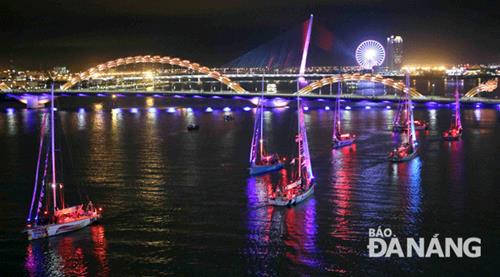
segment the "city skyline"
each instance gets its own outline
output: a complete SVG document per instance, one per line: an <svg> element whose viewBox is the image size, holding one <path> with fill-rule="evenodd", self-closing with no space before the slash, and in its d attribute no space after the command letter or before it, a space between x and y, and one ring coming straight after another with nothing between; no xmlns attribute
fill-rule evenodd
<svg viewBox="0 0 500 277"><path fill-rule="evenodd" d="M208 65L219 66L276 37L304 21L312 11L319 22L331 31L333 36L332 54L337 65L355 65L355 60L351 53L362 40L374 39L384 43L386 38L392 34L401 35L404 39L405 64L496 63L499 58L498 50L499 40L495 34L499 19L495 12L485 0L457 5L450 1L401 3L394 1L362 1L354 4L349 1L340 1L333 4L326 1L307 3L300 1L274 1L270 3L255 1L250 4L239 1L224 1L216 3L197 1L170 4L147 1L137 4L127 1L116 4L112 1L87 1L85 5L52 0L49 5L26 1L9 2L1 12L4 27L0 32L10 42L0 45L0 67L12 67L44 69L59 65L66 65L73 71L79 71L104 61L128 55L156 54L182 57Z"/></svg>

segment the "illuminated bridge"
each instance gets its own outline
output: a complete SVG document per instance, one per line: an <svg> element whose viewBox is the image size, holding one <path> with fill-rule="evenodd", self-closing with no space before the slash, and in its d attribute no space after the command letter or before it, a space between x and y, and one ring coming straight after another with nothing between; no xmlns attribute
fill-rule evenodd
<svg viewBox="0 0 500 277"><path fill-rule="evenodd" d="M219 71L184 59L165 56L147 56L140 56L120 58L97 65L75 75L64 83L60 83L56 93L75 94L191 94L239 95L251 98L258 94L264 89L269 96L282 97L291 97L296 94L308 97L334 97L332 84L340 82L346 83L345 89L342 93L343 98L355 99L386 100L396 101L405 89L405 85L402 81L377 75L356 73L338 74L308 72L301 74L297 71L286 72L278 71L262 73L258 68L244 71L224 69ZM0 91L6 93L31 107L36 107L48 102L47 89L12 90L3 82L0 86ZM414 88L410 88L410 93L416 101L452 102L451 97L434 97L424 96ZM376 95L357 94L353 93L364 83L383 92ZM489 86L474 88L474 94L470 93L465 96L474 96L480 92L482 88L491 90L492 86L490 81ZM298 88L297 81L299 77L304 77L308 83L305 87ZM496 103L500 101L493 99L481 101ZM474 101L474 97L463 101Z"/></svg>

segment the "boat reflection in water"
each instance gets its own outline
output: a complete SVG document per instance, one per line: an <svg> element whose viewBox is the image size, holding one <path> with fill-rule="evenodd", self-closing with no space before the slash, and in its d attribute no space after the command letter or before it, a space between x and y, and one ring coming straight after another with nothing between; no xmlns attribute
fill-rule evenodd
<svg viewBox="0 0 500 277"><path fill-rule="evenodd" d="M276 275L284 270L281 265L284 261L295 274L316 272L321 270L317 241L318 227L316 221L316 203L314 197L290 208L272 206L267 204L268 197L274 190L271 179L276 176L265 175L261 177L248 179L247 191L248 207L247 225L248 229L246 252L248 259L248 274L253 275ZM280 176L287 176L286 172L281 172Z"/></svg>
<svg viewBox="0 0 500 277"><path fill-rule="evenodd" d="M101 225L94 225L85 229L72 233L68 235L55 237L45 240L32 241L28 244L25 262L25 273L29 276L109 276L109 269L107 257L107 243L104 234L104 227Z"/></svg>

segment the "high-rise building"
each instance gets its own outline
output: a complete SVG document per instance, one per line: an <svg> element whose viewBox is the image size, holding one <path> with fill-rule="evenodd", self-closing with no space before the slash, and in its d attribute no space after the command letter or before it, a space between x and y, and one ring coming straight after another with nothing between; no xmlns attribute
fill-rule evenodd
<svg viewBox="0 0 500 277"><path fill-rule="evenodd" d="M403 62L403 40L401 36L399 36L391 35L391 36L387 38L386 57L386 64L387 68L391 71L400 70Z"/></svg>

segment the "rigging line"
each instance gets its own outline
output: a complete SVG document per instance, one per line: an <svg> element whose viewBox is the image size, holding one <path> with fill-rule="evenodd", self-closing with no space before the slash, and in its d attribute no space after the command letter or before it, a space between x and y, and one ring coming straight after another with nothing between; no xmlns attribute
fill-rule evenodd
<svg viewBox="0 0 500 277"><path fill-rule="evenodd" d="M37 193L39 176L40 168L41 154L42 156L44 137L44 131L46 123L46 114L43 115L42 123L40 131L40 137L39 150L37 163L35 177L35 181L33 191L32 199L29 212L28 221L31 221L32 214L35 198Z"/></svg>

